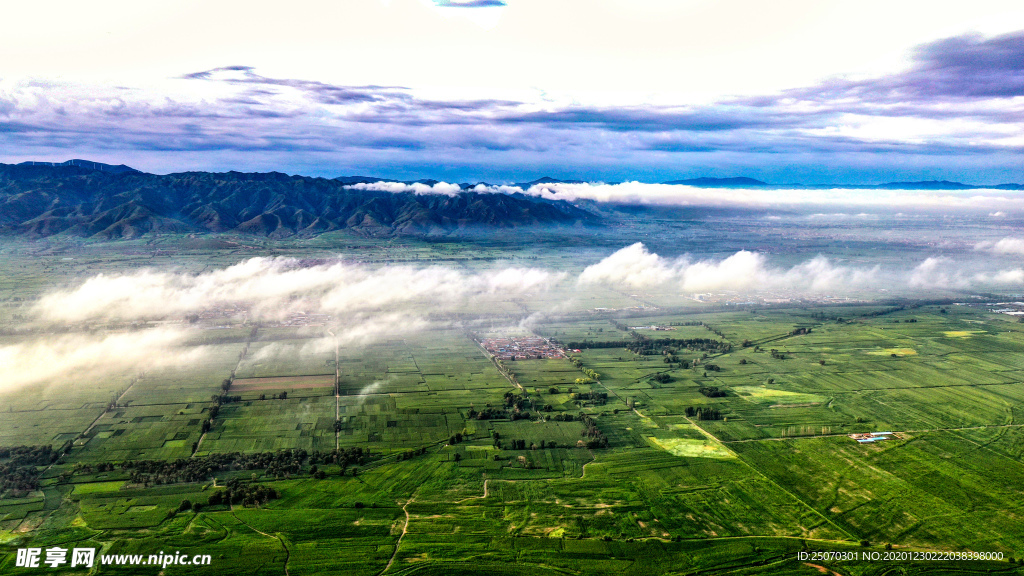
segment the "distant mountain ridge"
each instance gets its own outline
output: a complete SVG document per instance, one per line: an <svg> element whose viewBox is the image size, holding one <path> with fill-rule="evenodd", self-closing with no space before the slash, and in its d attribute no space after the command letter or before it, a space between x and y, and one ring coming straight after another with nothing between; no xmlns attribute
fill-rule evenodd
<svg viewBox="0 0 1024 576"><path fill-rule="evenodd" d="M701 177L692 179L678 180L663 182L663 184L678 185L686 185L698 187L739 187L762 186L767 186L767 183L756 179L745 177L716 178L710 177Z"/></svg>
<svg viewBox="0 0 1024 576"><path fill-rule="evenodd" d="M565 201L553 201L521 194L478 194L466 191L452 195L381 192L349 189L346 180L333 180L275 173L198 172L158 175L81 161L59 163L0 164L0 232L42 237L60 234L107 239L130 238L150 233L217 232L250 233L274 238L344 229L372 236L408 235L417 236L443 236L474 227L513 228L521 226L595 224L600 218Z"/></svg>
<svg viewBox="0 0 1024 576"><path fill-rule="evenodd" d="M139 171L123 164L119 165L113 165L78 159L73 159L61 163L30 161L21 163L19 166L45 166L54 167L69 166L81 168L88 170L95 170L117 174L128 173L139 173Z"/></svg>

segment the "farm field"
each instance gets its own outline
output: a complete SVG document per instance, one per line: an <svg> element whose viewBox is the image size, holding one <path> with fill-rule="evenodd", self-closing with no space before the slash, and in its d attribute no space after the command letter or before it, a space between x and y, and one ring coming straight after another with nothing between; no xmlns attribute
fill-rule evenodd
<svg viewBox="0 0 1024 576"><path fill-rule="evenodd" d="M0 391L0 448L30 446L38 486L0 490L0 574L17 573L14 550L27 546L94 547L106 554L148 554L163 550L212 555L212 567L169 566L165 574L692 574L893 574L885 562L802 562L799 552L990 552L1002 554L1002 561L900 562L900 574L1024 574L1016 559L1024 556L1024 324L977 306L928 302L711 308L692 301L665 311L646 304L659 296L594 288L552 313L555 294L503 299L456 311L456 321L443 322L424 304L427 321L413 330L391 329L366 340L342 339L319 320L255 322L229 309L194 320L184 342L199 360L103 375L63 373L47 383ZM482 340L509 336L541 336L569 349L565 358L498 360L483 349ZM400 261L454 262L470 271L481 263L441 244L387 249ZM30 296L40 283L27 267L5 290ZM179 265L192 270L231 261L228 255L193 254ZM140 329L112 322L88 328L105 335ZM369 238L354 254L378 255L382 244ZM862 443L852 436L889 431L888 439ZM127 256L109 267L142 265L144 259ZM0 451L0 467L25 456ZM128 568L102 567L98 574L131 574ZM506 252L478 248L477 257L496 258ZM16 343L32 334L8 334Z"/></svg>

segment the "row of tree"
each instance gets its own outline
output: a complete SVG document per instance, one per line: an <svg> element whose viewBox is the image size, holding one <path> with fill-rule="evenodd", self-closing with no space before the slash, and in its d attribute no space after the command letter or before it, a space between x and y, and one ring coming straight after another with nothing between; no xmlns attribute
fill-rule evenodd
<svg viewBox="0 0 1024 576"><path fill-rule="evenodd" d="M316 451L311 454L302 449L290 449L273 452L212 454L201 457L169 461L151 460L131 460L120 463L121 470L130 471L130 481L139 484L163 484L179 482L197 482L209 479L218 473L235 470L264 470L266 475L276 477L299 474L307 461L310 465L325 464L336 464L342 466L342 473L350 465L367 463L371 458L370 452L360 447L351 447L325 452Z"/></svg>
<svg viewBox="0 0 1024 576"><path fill-rule="evenodd" d="M639 355L655 355L663 353L666 348L683 348L695 351L703 351L713 353L725 353L732 350L732 345L725 341L707 338L689 338L685 339L665 338L651 338L632 331L634 338L630 340L614 340L599 342L568 342L564 346L571 349L588 349L625 348Z"/></svg>

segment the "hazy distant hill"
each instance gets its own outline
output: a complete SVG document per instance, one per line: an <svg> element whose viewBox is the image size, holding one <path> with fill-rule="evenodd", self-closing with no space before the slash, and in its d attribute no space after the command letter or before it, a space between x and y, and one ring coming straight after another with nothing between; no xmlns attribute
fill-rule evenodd
<svg viewBox="0 0 1024 576"><path fill-rule="evenodd" d="M765 182L751 178L745 177L719 178L706 177L689 179L664 182L664 184L681 185L686 185L698 187L737 187L768 186Z"/></svg>
<svg viewBox="0 0 1024 576"><path fill-rule="evenodd" d="M152 232L229 231L279 237L302 233L315 233L345 228L369 235L441 235L476 226L513 227L528 225L567 225L596 222L598 217L566 202L555 202L522 195L460 193L455 196L350 190L345 184L378 179L360 178L333 180L272 173L220 173L190 172L160 176L82 161L63 163L0 164L0 232L44 236L62 233L86 237L129 238Z"/></svg>
<svg viewBox="0 0 1024 576"><path fill-rule="evenodd" d="M78 159L73 159L62 163L42 162L31 161L20 164L22 166L48 166L52 167L65 166L70 166L83 168L89 170L97 170L116 174L127 173L137 173L140 171L125 165L113 165L101 163Z"/></svg>

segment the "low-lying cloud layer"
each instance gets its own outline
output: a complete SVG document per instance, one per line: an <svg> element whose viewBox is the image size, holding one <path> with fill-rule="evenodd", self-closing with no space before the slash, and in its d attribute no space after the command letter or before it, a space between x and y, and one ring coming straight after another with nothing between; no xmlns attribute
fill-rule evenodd
<svg viewBox="0 0 1024 576"><path fill-rule="evenodd" d="M539 269L507 268L471 274L440 266L417 268L409 266L390 266L378 269L340 262L307 266L292 258L253 258L226 268L196 275L148 270L130 274L94 276L74 288L52 292L41 298L35 308L38 318L47 323L68 323L104 320L130 320L184 315L218 307L237 306L246 308L252 319L281 319L297 313L319 313L335 315L353 315L377 310L392 311L396 307L428 306L426 311L445 311L471 298L492 295L507 297L545 288L562 274Z"/></svg>
<svg viewBox="0 0 1024 576"><path fill-rule="evenodd" d="M432 185L421 183L415 183L409 184L398 182L380 181L373 183L359 183L346 186L346 188L357 190L378 191L397 193L411 192L417 194L439 194L451 196L456 195L462 191L461 187L457 184L452 184L444 182L439 182Z"/></svg>
<svg viewBox="0 0 1024 576"><path fill-rule="evenodd" d="M598 183L545 183L528 186L478 184L467 188L444 182L433 184L380 181L345 186L351 189L402 193L455 195L461 192L513 194L523 194L555 201L575 202L582 200L631 205L642 205L794 210L819 210L823 208L841 208L889 213L902 211L953 212L967 211L987 213L994 217L1024 213L1024 197L1019 192L994 189L972 189L964 191L944 191L835 188L831 189L798 189L772 188L738 189L705 188L686 185L630 182L612 184ZM815 212L808 216L817 219L872 218L874 213Z"/></svg>
<svg viewBox="0 0 1024 576"><path fill-rule="evenodd" d="M91 378L128 371L139 371L166 366L180 366L202 361L206 351L203 347L184 347L189 332L179 328L153 328L135 332L104 335L76 334L35 338L22 343L0 346L1 391L41 382L61 382L73 375L76 382L89 383Z"/></svg>
<svg viewBox="0 0 1024 576"><path fill-rule="evenodd" d="M618 184L595 184L557 183L532 186L523 193L554 200L573 201L583 199L626 204L771 209L815 209L823 207L845 207L881 211L986 211L999 210L1016 213L1024 213L1024 198L1019 193L996 190L971 190L962 192L907 190L837 189L730 189L700 188L691 186L630 182Z"/></svg>
<svg viewBox="0 0 1024 576"><path fill-rule="evenodd" d="M72 374L87 377L140 371L146 367L179 365L201 361L205 349L188 345L197 331L182 320L191 315L220 308L221 315L245 314L245 321L271 321L303 314L327 315L302 343L277 342L264 345L242 362L257 363L280 357L332 355L336 347L361 347L389 337L399 337L434 326L448 325L468 309L486 310L486 303L530 296L546 289L563 296L563 307L579 290L598 285L681 296L706 292L787 295L853 295L884 290L889 294L910 296L932 290L1019 289L1024 286L1024 267L971 268L941 255L899 268L894 265L848 265L820 255L794 265L780 266L762 253L742 250L722 258L664 258L636 242L585 268L576 278L548 269L508 267L469 273L442 266L386 266L378 268L341 262L310 263L290 258L253 258L225 268L199 274L152 270L121 274L99 274L71 288L53 291L40 298L33 308L35 328L171 319L183 321L177 327L33 337L19 344L0 346L0 380L5 388L50 381ZM1014 238L976 244L976 249L995 253L992 262L1006 261L1005 255L1022 254L1022 240ZM521 321L525 327L543 315L536 311Z"/></svg>
<svg viewBox="0 0 1024 576"><path fill-rule="evenodd" d="M986 241L975 244L975 250L990 252L995 254L1010 255L1024 255L1024 239L1011 237L1007 237L994 242Z"/></svg>
<svg viewBox="0 0 1024 576"><path fill-rule="evenodd" d="M98 274L71 288L48 292L32 308L36 327L142 321L167 318L180 320L200 312L220 309L221 314L244 314L247 321L279 320L297 315L322 314L330 319L297 349L278 342L264 346L245 362L273 359L277 354L322 355L338 347L361 347L388 337L401 337L442 321L431 317L461 310L472 301L491 298L500 300L525 295L545 289L565 275L542 269L507 267L470 274L442 266L419 268L404 266L370 267L339 262L310 265L292 258L253 258L228 267L201 274L148 270L126 274ZM41 337L18 344L0 347L3 388L48 381L70 374L115 373L165 365L180 365L201 360L203 347L188 347L186 343L196 330L183 325L176 328L148 328L127 332L94 333Z"/></svg>
<svg viewBox="0 0 1024 576"><path fill-rule="evenodd" d="M620 250L583 270L578 279L579 285L602 284L640 289L677 289L682 293L693 293L727 291L743 293L784 292L794 295L831 294L850 294L862 291L884 289L904 294L919 290L964 289L987 287L1024 287L1024 269L1020 268L990 272L965 272L951 259L931 256L910 269L884 269L880 266L860 267L837 264L821 255L788 268L771 266L763 254L743 250L720 260L692 260L687 257L669 259L650 252L641 242Z"/></svg>

